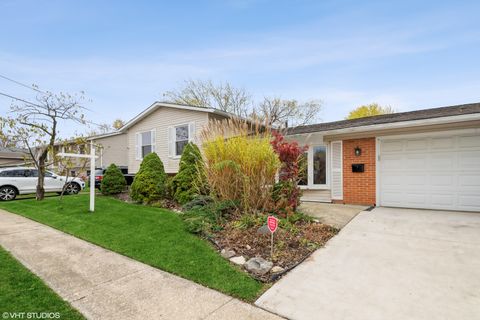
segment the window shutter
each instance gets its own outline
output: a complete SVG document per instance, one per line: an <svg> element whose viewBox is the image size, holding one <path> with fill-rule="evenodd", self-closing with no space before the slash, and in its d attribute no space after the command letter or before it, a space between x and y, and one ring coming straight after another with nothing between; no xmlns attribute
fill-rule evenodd
<svg viewBox="0 0 480 320"><path fill-rule="evenodd" d="M151 148L152 152L156 152L156 129L152 129L154 130L151 130Z"/></svg>
<svg viewBox="0 0 480 320"><path fill-rule="evenodd" d="M195 122L190 122L188 126L189 130L189 142L195 142L195 137L196 133Z"/></svg>
<svg viewBox="0 0 480 320"><path fill-rule="evenodd" d="M342 154L342 141L332 141L331 144L331 164L332 172L331 170L332 175L331 184L331 193L332 199L337 200L343 200L343 170L342 165L343 167Z"/></svg>
<svg viewBox="0 0 480 320"><path fill-rule="evenodd" d="M174 139L175 135L175 128L173 127L168 127L168 153L169 157L173 157L175 152L175 147L174 143L175 143Z"/></svg>
<svg viewBox="0 0 480 320"><path fill-rule="evenodd" d="M141 160L141 135L140 133L136 133L135 136L135 159L137 160Z"/></svg>

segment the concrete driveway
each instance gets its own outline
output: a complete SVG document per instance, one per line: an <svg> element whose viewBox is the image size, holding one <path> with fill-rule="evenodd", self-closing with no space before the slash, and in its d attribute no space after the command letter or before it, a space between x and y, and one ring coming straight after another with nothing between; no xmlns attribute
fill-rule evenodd
<svg viewBox="0 0 480 320"><path fill-rule="evenodd" d="M472 213L386 208L377 208L370 212L361 212L334 238L323 248L314 253L310 258L267 291L256 301L257 305L291 319L383 319L436 319L480 319L480 213Z"/></svg>

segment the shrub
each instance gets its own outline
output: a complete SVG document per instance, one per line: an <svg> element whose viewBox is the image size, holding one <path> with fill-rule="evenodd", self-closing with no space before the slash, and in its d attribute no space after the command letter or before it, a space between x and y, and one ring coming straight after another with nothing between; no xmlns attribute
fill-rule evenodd
<svg viewBox="0 0 480 320"><path fill-rule="evenodd" d="M184 204L193 199L195 195L206 193L205 182L203 171L203 160L199 149L195 144L190 142L184 148L180 161L179 171L171 181L170 187L172 196L174 200L181 204Z"/></svg>
<svg viewBox="0 0 480 320"><path fill-rule="evenodd" d="M190 210L184 213L182 216L185 222L186 230L192 233L197 233L205 236L209 236L214 232L222 229L222 226L228 216L233 214L239 204L233 201L227 200L228 201L208 202L205 206L199 205L195 206Z"/></svg>
<svg viewBox="0 0 480 320"><path fill-rule="evenodd" d="M131 197L134 201L146 203L162 199L166 196L166 176L162 162L156 153L151 153L145 156L136 175L132 184L130 193Z"/></svg>
<svg viewBox="0 0 480 320"><path fill-rule="evenodd" d="M204 195L197 195L199 196L195 196L193 199L182 206L183 210L187 211L197 207L203 207L213 202L213 200L210 196Z"/></svg>
<svg viewBox="0 0 480 320"><path fill-rule="evenodd" d="M275 185L272 196L277 205L276 208L280 214L287 216L295 211L300 202L301 190L298 186L298 183L302 177L301 175L302 169L302 157L307 148L306 146L300 147L296 141L291 142L285 141L283 135L275 131L273 134L274 138L271 142L272 147L278 155L281 165L279 173L279 182Z"/></svg>
<svg viewBox="0 0 480 320"><path fill-rule="evenodd" d="M100 188L102 193L107 195L112 194L116 194L120 193L125 190L126 185L126 181L121 171L115 164L111 164L107 169L105 173L101 182Z"/></svg>
<svg viewBox="0 0 480 320"><path fill-rule="evenodd" d="M203 148L205 160L205 174L212 195L218 200L231 200L238 201L240 209L245 213L256 213L272 204L271 191L275 181L275 176L280 164L279 160L270 143L270 135L268 130L258 125L232 120L213 121L202 131Z"/></svg>

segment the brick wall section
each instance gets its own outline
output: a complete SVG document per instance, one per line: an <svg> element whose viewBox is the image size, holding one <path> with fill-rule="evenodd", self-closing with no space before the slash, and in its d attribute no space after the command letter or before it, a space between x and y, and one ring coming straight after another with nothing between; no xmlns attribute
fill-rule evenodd
<svg viewBox="0 0 480 320"><path fill-rule="evenodd" d="M374 205L376 202L376 174L375 165L376 161L375 142L375 138L364 138L362 139L343 140L343 145L343 202L347 204L351 204ZM359 173L355 172L352 172L352 164L360 164L364 163L364 172ZM361 156L355 156L355 149L357 146L361 148Z"/></svg>

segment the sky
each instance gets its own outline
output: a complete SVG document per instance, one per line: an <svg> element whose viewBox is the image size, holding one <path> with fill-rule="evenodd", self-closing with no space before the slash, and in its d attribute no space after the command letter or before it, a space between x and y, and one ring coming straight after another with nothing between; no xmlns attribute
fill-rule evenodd
<svg viewBox="0 0 480 320"><path fill-rule="evenodd" d="M355 107L374 102L403 111L476 102L480 102L480 1L331 1L327 0L307 1L228 0L220 1L45 1L0 0L0 74L29 85L34 83L44 90L73 93L84 91L87 98L87 118L96 123L110 123L117 118L129 120L156 101L163 100L163 92L179 87L185 79L199 79L230 83L248 90L256 100L271 95L301 101L317 99L322 101L322 110L318 117L321 122L341 120ZM33 102L36 92L0 78L0 91ZM61 130L61 135L68 136L86 129L77 125L65 124ZM12 100L0 96L0 115L7 115Z"/></svg>

